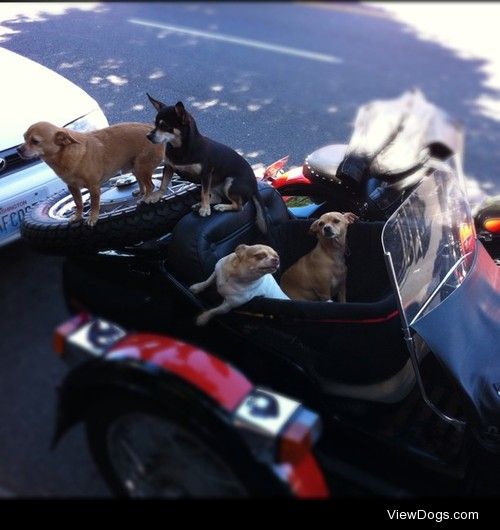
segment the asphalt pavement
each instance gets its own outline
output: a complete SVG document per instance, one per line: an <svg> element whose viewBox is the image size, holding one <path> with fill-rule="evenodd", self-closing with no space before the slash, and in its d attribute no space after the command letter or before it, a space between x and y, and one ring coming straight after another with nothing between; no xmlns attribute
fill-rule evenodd
<svg viewBox="0 0 500 530"><path fill-rule="evenodd" d="M16 30L0 45L35 60L56 71L82 87L100 103L110 122L135 121L152 122L155 112L146 99L146 92L169 104L181 99L197 120L200 131L239 150L253 164L267 164L289 153L291 165L301 164L308 152L329 143L348 142L356 108L371 99L395 97L412 86L419 86L429 99L463 121L467 131L465 172L474 175L490 194L500 192L499 178L495 175L500 165L500 123L480 115L471 103L484 91L480 61L467 60L432 42L419 40L390 18L359 9L321 8L299 4L226 4L106 3L94 10L70 10L58 16L47 15L37 21L18 20L2 23ZM88 455L82 428L72 431L54 452L49 450L55 413L56 388L67 370L52 352L51 337L54 327L68 316L61 293L61 258L38 255L20 242L0 250L1 349L0 366L0 495L40 496L44 497L105 496L109 494ZM44 120L42 100L32 122ZM39 97L34 86L33 98Z"/></svg>

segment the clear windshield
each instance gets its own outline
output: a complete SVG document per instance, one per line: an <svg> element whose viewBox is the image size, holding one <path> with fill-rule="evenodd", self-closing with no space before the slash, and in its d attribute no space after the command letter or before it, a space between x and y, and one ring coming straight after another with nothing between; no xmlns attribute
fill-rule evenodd
<svg viewBox="0 0 500 530"><path fill-rule="evenodd" d="M421 316L430 311L454 291L464 280L472 264L475 250L475 230L469 204L463 190L463 184L452 163L449 170L440 170L425 178L387 222L383 230L382 241L384 251L389 254L393 264L395 280L405 317L409 327Z"/></svg>

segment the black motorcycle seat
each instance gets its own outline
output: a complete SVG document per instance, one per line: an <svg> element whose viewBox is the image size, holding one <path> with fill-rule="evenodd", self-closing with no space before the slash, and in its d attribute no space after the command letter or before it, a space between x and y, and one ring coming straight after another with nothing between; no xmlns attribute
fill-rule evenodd
<svg viewBox="0 0 500 530"><path fill-rule="evenodd" d="M315 182L343 184L342 180L337 177L337 169L346 154L347 146L343 144L328 145L316 150L307 157L303 165L303 175ZM364 187L364 196L369 196L380 184L380 180L373 177L368 178ZM348 188L349 196L352 191Z"/></svg>
<svg viewBox="0 0 500 530"><path fill-rule="evenodd" d="M220 212L212 211L211 215L204 218L193 212L186 215L177 223L173 230L168 252L169 267L173 274L189 285L206 279L213 272L215 265L219 259L231 253L240 244L270 243L268 239L262 235L255 223L255 206L248 201L240 212ZM260 182L259 188L266 210L270 226L276 226L289 220L290 214L282 198L276 190L267 184Z"/></svg>

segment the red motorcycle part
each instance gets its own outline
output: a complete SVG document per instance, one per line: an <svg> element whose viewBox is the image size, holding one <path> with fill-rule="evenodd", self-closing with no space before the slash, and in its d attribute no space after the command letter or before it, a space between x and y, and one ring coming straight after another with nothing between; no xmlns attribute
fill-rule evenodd
<svg viewBox="0 0 500 530"><path fill-rule="evenodd" d="M302 171L302 167L298 166L280 175L273 179L271 183L273 187L277 189L281 188L285 186L298 185L311 185L311 180L304 176Z"/></svg>
<svg viewBox="0 0 500 530"><path fill-rule="evenodd" d="M329 496L329 491L320 468L312 451L313 445L320 433L320 422L318 416L305 408L299 403L271 392L258 389L240 372L224 361L194 346L169 337L151 334L128 334L120 327L100 319L93 319L86 313L81 313L58 327L54 335L54 348L59 355L71 357L92 356L100 357L107 361L117 361L131 359L153 365L177 376L200 390L232 416L235 427L240 428L243 436L260 428L259 421L245 416L240 410L246 406L250 405L263 396L278 403L293 404L287 421L275 431L261 432L267 444L273 437L277 450L277 463L273 466L281 477L287 481L293 494L300 498L324 498Z"/></svg>

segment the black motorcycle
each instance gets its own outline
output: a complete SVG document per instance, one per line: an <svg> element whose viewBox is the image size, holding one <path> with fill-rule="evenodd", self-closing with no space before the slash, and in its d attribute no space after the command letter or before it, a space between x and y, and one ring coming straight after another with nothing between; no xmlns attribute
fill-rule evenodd
<svg viewBox="0 0 500 530"><path fill-rule="evenodd" d="M265 241L255 226L251 205L236 213L216 213L204 219L192 212L181 217L170 231L148 242L67 257L64 266L64 290L68 307L76 316L56 331L57 350L74 365L60 388L57 439L78 420L86 424L91 454L115 494L133 496L197 496L292 495L298 496L353 495L419 496L424 495L500 495L500 404L500 270L476 236L475 225L459 174L456 155L421 177L387 220L360 221L348 229L347 303L296 302L258 298L201 328L193 322L201 310L218 302L216 291L194 296L187 287L208 277L218 259L233 251L238 244L271 243L280 254L282 272L316 244L307 231L313 219L294 217L279 191L262 181L260 188L272 227Z"/></svg>

